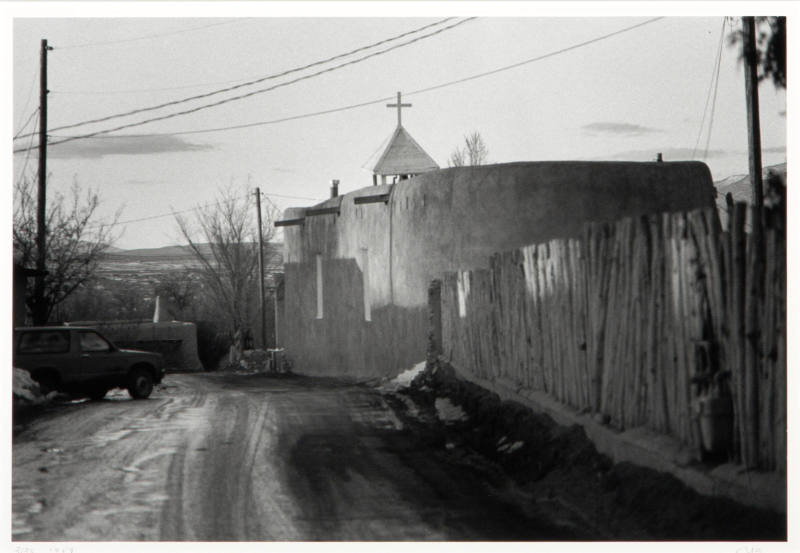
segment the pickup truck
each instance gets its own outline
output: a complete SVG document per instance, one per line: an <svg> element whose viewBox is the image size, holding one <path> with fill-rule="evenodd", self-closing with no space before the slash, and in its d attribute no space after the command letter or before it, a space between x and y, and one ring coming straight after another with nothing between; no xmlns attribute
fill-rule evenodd
<svg viewBox="0 0 800 553"><path fill-rule="evenodd" d="M155 384L160 382L164 375L164 359L160 354L136 350L120 349L94 329L86 327L56 326L14 328L13 342L13 367L28 370L45 394L54 390L78 396L87 396L94 400L101 400L111 388L126 388L133 399L143 399L149 397Z"/></svg>

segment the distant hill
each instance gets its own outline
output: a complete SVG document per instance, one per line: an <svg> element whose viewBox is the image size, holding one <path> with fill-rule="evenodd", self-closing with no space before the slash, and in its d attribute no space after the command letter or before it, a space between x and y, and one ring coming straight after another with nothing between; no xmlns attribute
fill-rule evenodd
<svg viewBox="0 0 800 553"><path fill-rule="evenodd" d="M103 258L108 261L137 260L145 261L149 260L160 259L183 260L187 258L192 258L194 254L188 245L175 245L156 248L135 249L125 250L111 247L106 250ZM207 243L203 243L198 245L202 253L207 254L211 254L211 246ZM283 244L271 242L265 244L265 248L270 247L277 249L277 251L282 252Z"/></svg>
<svg viewBox="0 0 800 553"><path fill-rule="evenodd" d="M123 250L116 248L109 248L100 259L96 274L102 287L123 285L139 291L144 297L149 295L167 275L179 272L188 274L195 270L201 269L201 262L197 260L188 246L176 245L157 248ZM277 250L277 256L266 256L265 270L268 284L273 274L282 272L282 243L268 243ZM200 249L205 253L210 253L210 244L201 244Z"/></svg>
<svg viewBox="0 0 800 553"><path fill-rule="evenodd" d="M745 202L749 204L752 198L751 183L749 175L732 175L714 183L717 193L716 202L723 228L727 225L727 213L726 196L729 192L735 202ZM786 184L786 163L783 163L763 168L762 173L762 178L765 183L769 172L777 173L782 179L785 186Z"/></svg>
<svg viewBox="0 0 800 553"><path fill-rule="evenodd" d="M731 193L735 202L750 202L751 198L751 184L749 175L733 175L714 183L718 193L718 204L721 200L723 206L725 203L725 197L727 193ZM762 173L762 179L766 182L767 175L771 172L777 173L783 179L784 185L786 182L786 163L783 163L763 168Z"/></svg>
<svg viewBox="0 0 800 553"><path fill-rule="evenodd" d="M124 250L121 249L107 250L104 255L111 260L121 257L142 259L155 258L181 258L193 255L188 246L168 246L159 248L136 249ZM204 245L207 252L208 250L207 245Z"/></svg>

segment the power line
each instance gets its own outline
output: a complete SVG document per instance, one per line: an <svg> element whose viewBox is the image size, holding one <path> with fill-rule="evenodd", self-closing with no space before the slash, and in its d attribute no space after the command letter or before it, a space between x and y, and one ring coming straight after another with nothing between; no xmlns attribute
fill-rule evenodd
<svg viewBox="0 0 800 553"><path fill-rule="evenodd" d="M382 150L389 141L393 135L393 133L386 137L370 156L362 163L361 168L366 169L372 169L365 166L369 163L375 156L378 152Z"/></svg>
<svg viewBox="0 0 800 553"><path fill-rule="evenodd" d="M28 92L26 101L23 108L22 107L21 113L26 112L30 103L32 96L32 92L37 79L38 74L38 70L34 72ZM19 133L14 137L17 138ZM24 124L23 127L24 129Z"/></svg>
<svg viewBox="0 0 800 553"><path fill-rule="evenodd" d="M661 16L613 32L542 55L496 69L481 73L457 80L429 87L406 93L403 95L408 96L428 92L456 84L459 84L502 72L552 57L602 41L612 37L658 21L665 18Z"/></svg>
<svg viewBox="0 0 800 553"><path fill-rule="evenodd" d="M229 87L160 104L94 119L52 128L52 132L110 120L164 108L228 92L309 69L321 65L367 50L447 22L454 18L447 18L365 46L299 67L262 77ZM379 55L434 35L469 20L468 19L457 24L375 54ZM353 62L357 63L373 56L369 56ZM227 102L242 98L235 97L224 101ZM343 67L348 64L343 64L337 67ZM218 104L213 104L207 107L212 107ZM262 92L270 90L270 89L260 91ZM322 74L318 73L311 76ZM205 109L204 105L201 109Z"/></svg>
<svg viewBox="0 0 800 553"><path fill-rule="evenodd" d="M33 117L38 114L39 110L38 106L29 116L25 123L21 126L19 130L14 137L14 139L17 139L25 129L28 125ZM27 136L33 136L34 132Z"/></svg>
<svg viewBox="0 0 800 553"><path fill-rule="evenodd" d="M18 183L23 177L27 169L27 167L30 157L31 152L34 148L33 147L33 143L36 138L32 135L30 138L28 146L26 150L25 156L21 170L17 179ZM33 112L36 116L34 126L38 124L38 119L39 111L38 109Z"/></svg>
<svg viewBox="0 0 800 553"><path fill-rule="evenodd" d="M285 122L344 111L381 103L396 99L396 95L392 95L378 99L341 107L277 119L266 121L199 130L156 133L113 135L108 135L93 137L100 139L112 139L141 138L157 136L165 136L195 134L232 130L260 126ZM83 138L61 135L53 135L54 137L73 138Z"/></svg>
<svg viewBox="0 0 800 553"><path fill-rule="evenodd" d="M234 83L241 83L239 86L246 86L293 72L305 69L343 57L402 38L409 35L446 22L454 18L450 17L394 36L369 45L360 47L356 49L312 64L286 71L282 73L258 78L254 80L247 79L240 79L212 82L200 83L189 85L141 89L93 91L57 90L51 92L57 94L92 94L101 95L167 91L229 84ZM230 88L210 93L211 94L228 91L234 88ZM197 96L180 101L187 101L203 97ZM168 104L147 109L156 109L170 104ZM243 80L250 81L241 84ZM117 115L118 116L126 115L130 113Z"/></svg>
<svg viewBox="0 0 800 553"><path fill-rule="evenodd" d="M166 91L181 90L211 86L223 85L242 82L242 79L232 79L232 80L209 82L178 86L153 88L117 90L59 90L61 89L51 90L51 94L62 95L104 95L127 94L149 92L161 92Z"/></svg>
<svg viewBox="0 0 800 553"><path fill-rule="evenodd" d="M97 131L82 135L70 137L49 143L51 146L75 140L89 138L104 134L176 117L193 113L274 90L283 87L349 66L386 53L391 51L446 31L474 19L469 18L437 30L431 33L368 55L307 75L285 82L237 96L225 99L186 110L123 125L114 128Z"/></svg>
<svg viewBox="0 0 800 553"><path fill-rule="evenodd" d="M721 66L722 48L720 48L720 54L716 72L711 110L709 120L708 132L705 147L703 158L705 160L707 159L713 125L717 95L718 90L719 78Z"/></svg>
<svg viewBox="0 0 800 553"><path fill-rule="evenodd" d="M140 222L175 216L183 213L187 213L218 205L221 203L217 201L182 210L134 219L116 222L115 225L123 225ZM262 196L273 197L277 197L289 199L296 199L314 201L321 201L315 198L261 192ZM225 201L234 201L239 200L249 195L243 196L238 196ZM98 224L86 228L89 229L98 228L103 225Z"/></svg>
<svg viewBox="0 0 800 553"><path fill-rule="evenodd" d="M724 36L724 31L726 23L724 17L720 33L720 37L716 56L715 66L712 68L711 77L705 103L698 136L692 154L692 159L694 159L702 136L708 107L715 81L715 73L718 78L718 70L721 60L722 49Z"/></svg>
<svg viewBox="0 0 800 553"><path fill-rule="evenodd" d="M97 46L101 46L124 43L132 42L181 34L223 25L241 22L241 19L233 19L235 20L226 21L195 27L168 32L146 35L124 39L98 42L84 43L57 47L57 50L65 50Z"/></svg>
<svg viewBox="0 0 800 553"><path fill-rule="evenodd" d="M140 134L132 134L97 137L102 139L163 136L199 134L217 132L263 126L335 113L373 105L396 99L394 95L340 107L275 119L244 124L184 131L163 132ZM551 57L592 44L635 29L642 26L664 19L664 17L657 17L635 25L624 28L614 32L530 59L489 71L425 88L402 93L406 96L416 95L492 75ZM85 138L80 136L66 138Z"/></svg>
<svg viewBox="0 0 800 553"><path fill-rule="evenodd" d="M318 198L305 197L301 196L285 195L274 193L266 193L262 191L261 196L276 197L288 199L297 199L313 201L323 201Z"/></svg>

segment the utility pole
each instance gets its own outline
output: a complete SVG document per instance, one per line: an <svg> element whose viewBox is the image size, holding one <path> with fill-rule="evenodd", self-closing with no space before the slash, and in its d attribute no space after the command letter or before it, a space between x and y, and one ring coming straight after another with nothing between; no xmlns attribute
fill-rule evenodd
<svg viewBox="0 0 800 553"><path fill-rule="evenodd" d="M266 319L265 308L264 283L263 241L262 224L260 193L260 189L258 186L255 191L257 212L258 232L259 247L258 251L259 273L259 293L260 303L261 325L261 331L262 347L266 349L267 345L266 332Z"/></svg>
<svg viewBox="0 0 800 553"><path fill-rule="evenodd" d="M38 180L37 219L37 251L33 317L34 324L41 325L46 324L46 308L44 304L44 281L46 266L46 176L47 166L46 162L47 146L47 52L52 49L46 39L41 39L40 81L40 108L39 139Z"/></svg>
<svg viewBox="0 0 800 553"><path fill-rule="evenodd" d="M278 333L279 325L278 302L278 283L276 278L273 290L274 319L274 348L278 350L279 344L279 338Z"/></svg>
<svg viewBox="0 0 800 553"><path fill-rule="evenodd" d="M745 73L745 87L748 124L749 170L752 188L752 201L754 212L760 214L763 203L762 169L758 85L756 49L755 23L754 16L743 17L743 53ZM754 228L757 221L753 221Z"/></svg>
<svg viewBox="0 0 800 553"><path fill-rule="evenodd" d="M748 267L747 276L745 306L745 333L746 339L743 378L745 385L743 404L743 427L740 431L743 436L749 436L748 443L756 445L742 449L743 464L750 469L757 466L759 458L758 448L759 438L759 426L752 422L758 411L760 360L759 348L761 327L759 313L759 305L763 299L764 285L764 250L762 226L763 196L761 158L760 129L755 26L754 17L743 17L743 49L748 129L749 169L752 187L751 230L748 264L753 268Z"/></svg>

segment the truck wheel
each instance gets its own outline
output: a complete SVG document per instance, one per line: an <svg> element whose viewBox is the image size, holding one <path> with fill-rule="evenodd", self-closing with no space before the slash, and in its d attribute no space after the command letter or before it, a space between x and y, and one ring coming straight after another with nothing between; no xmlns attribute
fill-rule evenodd
<svg viewBox="0 0 800 553"><path fill-rule="evenodd" d="M145 399L151 394L153 387L153 378L151 374L147 369L141 368L136 368L131 373L129 378L128 391L132 398L137 399Z"/></svg>
<svg viewBox="0 0 800 553"><path fill-rule="evenodd" d="M33 378L38 384L40 390L43 395L46 395L57 388L57 384L58 380L56 375L49 371L41 372L36 374Z"/></svg>

